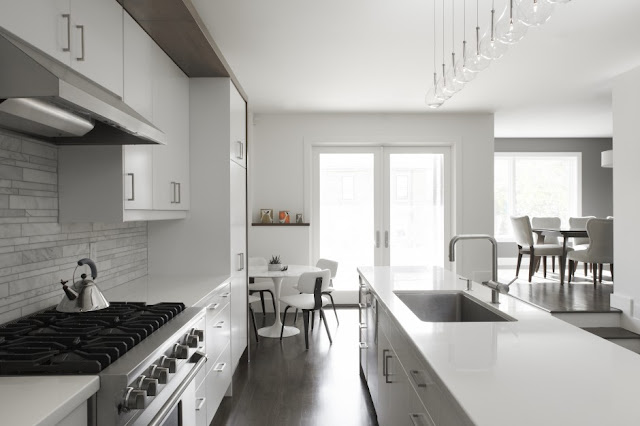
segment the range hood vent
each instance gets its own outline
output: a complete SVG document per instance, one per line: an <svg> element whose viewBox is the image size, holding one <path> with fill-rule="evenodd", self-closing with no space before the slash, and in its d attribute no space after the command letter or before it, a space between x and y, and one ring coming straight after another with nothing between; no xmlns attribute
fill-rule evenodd
<svg viewBox="0 0 640 426"><path fill-rule="evenodd" d="M67 66L62 64L10 34L0 28L0 114L0 127L28 134L40 136L58 145L83 145L166 144L166 135L142 116L123 102L121 98L87 79Z"/></svg>

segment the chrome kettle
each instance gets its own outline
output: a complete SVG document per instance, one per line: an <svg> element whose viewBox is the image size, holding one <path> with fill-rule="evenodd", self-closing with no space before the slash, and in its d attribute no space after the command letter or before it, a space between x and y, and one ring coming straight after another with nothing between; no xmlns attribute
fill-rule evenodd
<svg viewBox="0 0 640 426"><path fill-rule="evenodd" d="M90 258L83 258L77 262L78 264L73 274L73 283L71 287L66 285L68 281L61 280L60 283L62 284L65 295L57 306L56 310L62 312L73 313L93 311L103 309L109 307L109 303L94 282L97 276L97 269L95 264ZM80 281L75 281L75 272L78 267L83 265L88 265L91 270L91 276L93 280L87 279L87 275L83 273Z"/></svg>

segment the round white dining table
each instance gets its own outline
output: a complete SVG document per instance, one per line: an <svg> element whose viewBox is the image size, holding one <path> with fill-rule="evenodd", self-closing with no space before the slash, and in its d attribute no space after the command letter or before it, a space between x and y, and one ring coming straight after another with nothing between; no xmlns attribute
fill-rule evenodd
<svg viewBox="0 0 640 426"><path fill-rule="evenodd" d="M264 266L260 267L250 267L248 273L249 277L254 278L271 278L274 284L276 303L275 321L273 325L261 328L257 331L260 336L279 339L282 327L282 322L280 316L280 302L281 285L285 277L298 278L303 272L314 272L321 269L313 266L297 265L288 265L287 271L268 271ZM284 327L283 337L289 337L300 333L299 328L288 326Z"/></svg>

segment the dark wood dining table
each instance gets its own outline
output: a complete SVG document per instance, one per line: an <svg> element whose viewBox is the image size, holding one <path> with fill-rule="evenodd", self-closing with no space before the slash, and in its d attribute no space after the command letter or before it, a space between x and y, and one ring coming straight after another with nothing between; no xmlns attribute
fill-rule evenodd
<svg viewBox="0 0 640 426"><path fill-rule="evenodd" d="M531 230L541 237L538 242L539 243L544 242L544 236L550 236L561 237L563 240L563 246L562 255L560 259L560 284L563 285L567 261L566 262L567 252L567 242L569 238L589 238L586 229L565 229L535 228Z"/></svg>

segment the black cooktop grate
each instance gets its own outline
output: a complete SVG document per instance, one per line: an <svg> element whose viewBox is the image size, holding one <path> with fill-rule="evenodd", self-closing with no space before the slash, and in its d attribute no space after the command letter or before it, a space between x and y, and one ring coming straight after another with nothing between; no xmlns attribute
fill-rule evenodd
<svg viewBox="0 0 640 426"><path fill-rule="evenodd" d="M52 309L40 312L0 326L0 375L39 374L93 374L98 373L184 310L186 305L179 303L163 303L152 305L140 303L112 302L110 307L99 311L79 313L62 313Z"/></svg>

